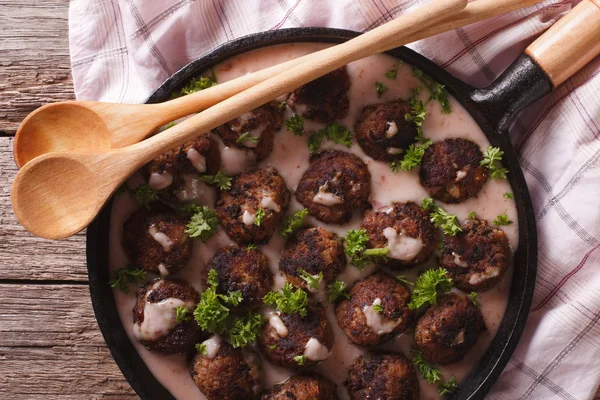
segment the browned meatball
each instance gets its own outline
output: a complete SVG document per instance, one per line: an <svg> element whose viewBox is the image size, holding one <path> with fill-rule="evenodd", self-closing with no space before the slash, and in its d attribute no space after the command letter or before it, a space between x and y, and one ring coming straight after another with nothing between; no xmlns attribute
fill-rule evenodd
<svg viewBox="0 0 600 400"><path fill-rule="evenodd" d="M281 383L277 384L271 389L267 391L262 395L261 400L334 400L338 399L336 392L336 384L326 378L314 373L308 373L308 374L293 376Z"/></svg>
<svg viewBox="0 0 600 400"><path fill-rule="evenodd" d="M187 219L167 209L156 209L152 210L140 209L128 218L123 225L122 245L129 261L136 266L148 271L165 275L171 274L179 270L187 263L191 256L193 245L192 241L185 232L187 223Z"/></svg>
<svg viewBox="0 0 600 400"><path fill-rule="evenodd" d="M253 168L243 173L233 179L231 189L221 193L221 197L217 203L216 208L221 225L227 234L238 243L261 243L267 241L275 231L280 223L289 202L290 194L283 179L275 168L270 167L265 169ZM261 221L260 214L264 213Z"/></svg>
<svg viewBox="0 0 600 400"><path fill-rule="evenodd" d="M343 118L347 115L349 107L349 102L348 91L350 87L350 78L348 74L346 65L297 89L292 92L287 102L289 107L295 112L308 119L324 123L328 123Z"/></svg>
<svg viewBox="0 0 600 400"><path fill-rule="evenodd" d="M202 282L205 288L209 270L213 269L217 272L219 280L219 284L217 288L217 293L226 294L233 291L240 291L243 296L243 300L238 307L230 307L235 311L245 311L260 307L263 303L262 299L271 289L273 282L273 277L269 269L268 261L267 257L258 250L239 246L235 244L218 250L204 268L202 275Z"/></svg>
<svg viewBox="0 0 600 400"><path fill-rule="evenodd" d="M348 378L346 383L351 400L379 399L384 400L418 400L420 395L419 381L415 370L410 361L403 355L399 353L391 353L387 354L371 354L357 357L349 370Z"/></svg>
<svg viewBox="0 0 600 400"><path fill-rule="evenodd" d="M394 268L406 268L426 261L433 255L439 240L439 232L431 221L429 214L414 202L398 202L383 210L366 210L360 227L366 230L369 236L368 248L379 248L388 247L390 251L385 265Z"/></svg>
<svg viewBox="0 0 600 400"><path fill-rule="evenodd" d="M440 265L447 270L455 286L464 291L468 292L472 291L481 292L489 290L501 281L507 270L511 252L508 240L503 230L488 225L487 221L483 221L475 219L469 219L462 225L462 231L455 236L445 236L443 243L443 249L439 258Z"/></svg>
<svg viewBox="0 0 600 400"><path fill-rule="evenodd" d="M369 199L371 188L371 176L365 163L356 155L336 150L328 150L312 156L310 165L303 175L296 189L296 198L308 211L318 219L327 223L340 223L347 222L351 217L354 208L364 209L370 206Z"/></svg>
<svg viewBox="0 0 600 400"><path fill-rule="evenodd" d="M238 117L222 125L214 130L223 138L223 142L228 146L232 146L250 150L254 152L259 160L266 158L273 149L274 138L275 134L283 126L283 121L282 110L279 110L279 105L275 102L270 102ZM242 139L239 137L245 135Z"/></svg>
<svg viewBox="0 0 600 400"><path fill-rule="evenodd" d="M336 276L345 268L346 262L346 258L342 241L335 233L329 232L323 228L309 228L299 232L289 248L286 249L281 257L279 266L288 281L298 287L309 289L306 281L300 277L300 270L304 270L309 274L314 276L323 273L323 283L327 284L335 280Z"/></svg>
<svg viewBox="0 0 600 400"><path fill-rule="evenodd" d="M411 113L411 106L405 100L398 100L390 102L368 105L365 106L354 127L356 139L363 150L367 155L377 160L387 162L403 159L405 152L411 144L415 142L415 138L417 134L416 126L411 122L406 120L405 115Z"/></svg>
<svg viewBox="0 0 600 400"><path fill-rule="evenodd" d="M164 201L171 204L194 202L200 194L194 192L213 190L199 179L199 175L217 173L220 167L221 159L217 144L211 137L209 133L205 133L182 145L159 156L150 162L147 166L149 177L149 186L154 189L159 190L159 197Z"/></svg>
<svg viewBox="0 0 600 400"><path fill-rule="evenodd" d="M186 281L170 279L168 280L158 279L138 289L136 303L133 309L133 334L147 349L165 354L175 354L188 353L193 349L195 344L202 340L206 336L196 323L192 315L199 300L199 295ZM183 321L177 322L177 314L176 307L181 307L187 311Z"/></svg>
<svg viewBox="0 0 600 400"><path fill-rule="evenodd" d="M480 164L483 157L479 146L472 141L460 138L456 138L434 143L426 150L422 160L420 179L422 185L434 199L447 203L459 203L469 198L476 196L488 178L488 169Z"/></svg>
<svg viewBox="0 0 600 400"><path fill-rule="evenodd" d="M384 272L377 272L355 283L350 292L350 299L345 299L336 306L336 315L338 324L351 342L363 346L371 346L380 344L405 331L410 325L413 319L413 313L408 307L411 294L407 286Z"/></svg>
<svg viewBox="0 0 600 400"><path fill-rule="evenodd" d="M263 325L263 329L259 337L259 345L263 353L274 364L290 368L300 368L316 364L327 357L329 353L325 351L332 348L334 336L332 328L326 316L324 307L320 303L308 304L307 315L303 317L298 313L286 314L281 313L278 317L285 327L287 332L278 331L271 320ZM320 346L326 346L325 350ZM299 358L306 354L305 358ZM311 341L308 349L309 340Z"/></svg>
<svg viewBox="0 0 600 400"><path fill-rule="evenodd" d="M461 360L476 343L481 333L486 330L481 311L469 298L453 293L448 293L440 298L438 304L429 308L416 324L415 333L415 341L418 349L422 352L423 358L432 363L439 364L447 364Z"/></svg>
<svg viewBox="0 0 600 400"><path fill-rule="evenodd" d="M190 359L189 370L195 384L209 400L223 400L258 399L262 388L260 360L256 354L247 348L235 348L224 342L220 342L218 350L215 355L197 353Z"/></svg>

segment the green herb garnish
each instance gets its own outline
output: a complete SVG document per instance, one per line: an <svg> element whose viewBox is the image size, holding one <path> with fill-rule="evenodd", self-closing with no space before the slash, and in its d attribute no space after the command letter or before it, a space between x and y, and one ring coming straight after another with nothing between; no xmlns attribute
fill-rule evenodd
<svg viewBox="0 0 600 400"><path fill-rule="evenodd" d="M424 359L421 352L415 349L412 350L413 356L412 362L417 368L421 376L421 378L425 380L430 383L436 383L442 379L442 373L432 365Z"/></svg>
<svg viewBox="0 0 600 400"><path fill-rule="evenodd" d="M201 178L202 180L211 185L216 185L221 191L225 191L231 189L231 184L232 178L228 176L225 172L219 171L214 175L202 175Z"/></svg>
<svg viewBox="0 0 600 400"><path fill-rule="evenodd" d="M408 285L414 286L414 283L407 280L407 278L403 275L396 275L396 279L399 281Z"/></svg>
<svg viewBox="0 0 600 400"><path fill-rule="evenodd" d="M245 315L235 320L233 327L229 331L229 341L234 348L244 347L247 345L255 342L258 335L263 324L263 320L260 314L250 311Z"/></svg>
<svg viewBox="0 0 600 400"><path fill-rule="evenodd" d="M496 217L493 222L494 225L497 226L506 225L510 225L514 222L512 221L511 221L506 213Z"/></svg>
<svg viewBox="0 0 600 400"><path fill-rule="evenodd" d="M234 291L227 294L228 295L217 294L216 290L219 283L219 279L216 270L211 269L208 274L207 282L208 286L201 295L201 299L194 312L194 317L197 323L202 329L210 332L219 334L224 333L227 329L227 325L230 309L225 305L238 306L243 299L241 291Z"/></svg>
<svg viewBox="0 0 600 400"><path fill-rule="evenodd" d="M187 225L186 232L191 238L198 238L203 242L205 242L216 233L219 222L216 211L206 206L198 206Z"/></svg>
<svg viewBox="0 0 600 400"><path fill-rule="evenodd" d="M448 292L452 286L452 282L445 269L440 268L438 269L430 269L421 274L417 279L411 296L411 300L409 304L409 309L417 309L426 304L437 305L437 295Z"/></svg>
<svg viewBox="0 0 600 400"><path fill-rule="evenodd" d="M247 249L249 250L253 250L257 249L257 245L254 243L250 243L247 245Z"/></svg>
<svg viewBox="0 0 600 400"><path fill-rule="evenodd" d="M438 387L438 391L440 395L440 396L444 397L450 395L455 392L457 388L457 384L456 377L452 376L447 382L442 382Z"/></svg>
<svg viewBox="0 0 600 400"><path fill-rule="evenodd" d="M303 209L296 212L288 218L286 223L279 232L281 236L287 239L303 227L305 218L308 213L308 209Z"/></svg>
<svg viewBox="0 0 600 400"><path fill-rule="evenodd" d="M483 158L479 165L483 166L487 166L490 172L491 177L498 179L506 179L506 173L508 173L507 169L499 167L497 163L501 161L504 153L499 147L495 147L489 146L483 154Z"/></svg>
<svg viewBox="0 0 600 400"><path fill-rule="evenodd" d="M377 81L375 84L377 95L380 99L384 92L385 92L389 90L390 89L381 82Z"/></svg>
<svg viewBox="0 0 600 400"><path fill-rule="evenodd" d="M250 132L246 132L242 134L241 134L236 141L236 143L242 145L245 143L257 144L260 140L260 137L256 137L251 135Z"/></svg>
<svg viewBox="0 0 600 400"><path fill-rule="evenodd" d="M350 148L352 144L352 132L338 122L336 121L328 125L323 130L310 132L311 134L308 139L308 146L312 153L316 153L319 149L324 139L327 139L337 144L340 144Z"/></svg>
<svg viewBox="0 0 600 400"><path fill-rule="evenodd" d="M479 307L480 304L477 298L477 293L473 291L471 292L470 292L468 296L471 300L473 304L477 307Z"/></svg>
<svg viewBox="0 0 600 400"><path fill-rule="evenodd" d="M513 193L509 192L507 192L503 194L503 197L507 199L513 200L514 198L514 197Z"/></svg>
<svg viewBox="0 0 600 400"><path fill-rule="evenodd" d="M296 361L299 366L303 366L305 364L307 357L303 355L298 355L300 356L295 356L294 355L293 360Z"/></svg>
<svg viewBox="0 0 600 400"><path fill-rule="evenodd" d="M303 269L299 269L298 272L299 277L304 280L307 284L308 287L312 289L318 289L321 281L324 277L323 272L320 272L316 275L312 275Z"/></svg>
<svg viewBox="0 0 600 400"><path fill-rule="evenodd" d="M383 312L383 306L380 304L373 304L372 306L373 310L375 313L379 313Z"/></svg>
<svg viewBox="0 0 600 400"><path fill-rule="evenodd" d="M178 97L195 93L213 86L217 85L216 78L213 71L212 77L201 77L198 79L194 78L185 86L177 93L173 96Z"/></svg>
<svg viewBox="0 0 600 400"><path fill-rule="evenodd" d="M299 115L297 114L293 114L289 119L285 121L285 126L288 131L292 131L295 135L300 136L302 136L304 132L304 122L303 118Z"/></svg>
<svg viewBox="0 0 600 400"><path fill-rule="evenodd" d="M159 199L157 190L151 188L146 184L144 184L131 191L130 192L133 198L146 209L150 210L150 203L158 200Z"/></svg>
<svg viewBox="0 0 600 400"><path fill-rule="evenodd" d="M109 285L113 288L117 288L126 294L130 294L130 286L136 284L140 283L144 281L146 277L146 271L135 267L131 265L125 268L121 268L115 271L112 278L109 282Z"/></svg>
<svg viewBox="0 0 600 400"><path fill-rule="evenodd" d="M262 226L261 225L266 214L264 210L261 208L259 208L256 213L255 216L254 225L258 226Z"/></svg>
<svg viewBox="0 0 600 400"><path fill-rule="evenodd" d="M266 294L263 299L263 302L268 305L275 305L277 310L285 314L299 313L303 317L307 315L308 296L306 292L300 288L295 289L290 283L286 283L281 292L277 291L272 291Z"/></svg>
<svg viewBox="0 0 600 400"><path fill-rule="evenodd" d="M457 216L452 214L447 213L443 208L435 204L432 198L425 198L422 202L422 207L430 213L431 222L437 227L441 228L446 235L453 236L462 231L462 229L459 224Z"/></svg>
<svg viewBox="0 0 600 400"><path fill-rule="evenodd" d="M345 282L341 281L335 281L328 285L328 300L330 303L334 303L342 297L349 299L351 295L347 291Z"/></svg>
<svg viewBox="0 0 600 400"><path fill-rule="evenodd" d="M476 213L473 211L469 213L467 218L470 219L476 219Z"/></svg>
<svg viewBox="0 0 600 400"><path fill-rule="evenodd" d="M189 321L191 318L191 314L190 310L186 308L181 306L177 306L176 308L175 306L176 314L176 322L179 323Z"/></svg>
<svg viewBox="0 0 600 400"><path fill-rule="evenodd" d="M208 354L207 353L207 348L206 344L203 344L197 343L195 346L196 351L201 354L204 355Z"/></svg>
<svg viewBox="0 0 600 400"><path fill-rule="evenodd" d="M351 259L351 263L361 271L366 265L374 262L378 259L386 259L389 252L389 247L381 248L367 249L366 246L369 240L369 237L365 229L361 229L357 230L351 230L347 232L345 239L345 252Z"/></svg>

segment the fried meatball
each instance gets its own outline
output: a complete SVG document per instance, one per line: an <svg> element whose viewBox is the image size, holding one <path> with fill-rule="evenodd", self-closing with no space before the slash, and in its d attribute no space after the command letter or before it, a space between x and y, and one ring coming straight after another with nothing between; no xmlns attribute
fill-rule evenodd
<svg viewBox="0 0 600 400"><path fill-rule="evenodd" d="M193 319L192 314L199 300L199 295L186 281L171 279L158 279L138 289L136 303L133 309L133 334L147 349L165 354L177 354L188 353L193 349L195 344L202 340L206 336ZM177 306L187 310L187 316L183 322L177 322Z"/></svg>
<svg viewBox="0 0 600 400"><path fill-rule="evenodd" d="M124 223L123 228L122 246L130 263L147 271L166 275L171 274L179 270L187 263L191 256L193 245L192 241L185 232L187 223L187 219L168 209L162 209L147 210L142 208L129 217Z"/></svg>
<svg viewBox="0 0 600 400"><path fill-rule="evenodd" d="M481 333L486 330L480 309L467 297L453 293L448 293L440 298L437 305L430 307L417 322L414 335L417 348L421 351L424 359L435 364L447 364L461 360L476 343Z"/></svg>
<svg viewBox="0 0 600 400"><path fill-rule="evenodd" d="M263 303L262 299L270 290L273 284L273 277L270 271L267 257L257 249L250 249L243 247L234 244L218 250L205 266L201 279L205 288L209 270L213 269L217 272L219 280L219 284L217 288L217 293L226 294L233 291L240 291L243 296L243 301L236 307L229 306L235 311L245 311L260 307Z"/></svg>
<svg viewBox="0 0 600 400"><path fill-rule="evenodd" d="M450 204L459 203L469 198L476 196L488 178L488 169L480 164L483 156L479 146L472 141L460 138L454 138L434 143L424 152L420 173L421 184L434 199Z"/></svg>
<svg viewBox="0 0 600 400"><path fill-rule="evenodd" d="M350 87L350 78L348 74L346 65L300 87L292 92L287 102L288 106L296 113L308 119L323 123L328 123L339 119L343 119L348 113L349 103L348 91Z"/></svg>
<svg viewBox="0 0 600 400"><path fill-rule="evenodd" d="M279 105L275 102L270 102L240 116L222 125L214 130L223 138L224 145L248 149L252 150L259 160L267 157L273 149L275 132L281 129L283 122L282 110L279 110Z"/></svg>
<svg viewBox="0 0 600 400"><path fill-rule="evenodd" d="M328 150L312 156L310 165L303 175L296 189L296 198L308 211L318 219L327 223L344 223L350 219L354 208L363 209L370 207L369 199L371 188L371 176L365 163L356 155L336 150Z"/></svg>
<svg viewBox="0 0 600 400"><path fill-rule="evenodd" d="M190 359L189 370L195 384L208 400L223 400L258 399L262 388L260 360L257 354L247 348L234 348L225 342L216 339L216 343L207 346L206 354L197 353ZM214 336L209 341L215 340Z"/></svg>
<svg viewBox="0 0 600 400"><path fill-rule="evenodd" d="M243 173L233 179L231 189L221 193L221 197L217 203L216 208L221 225L227 234L238 243L259 243L266 242L272 235L281 221L289 202L290 194L283 179L275 168L270 167L265 169L253 168Z"/></svg>
<svg viewBox="0 0 600 400"><path fill-rule="evenodd" d="M377 272L355 283L350 292L350 299L345 299L336 306L336 315L338 324L351 342L363 346L371 346L380 344L405 331L410 325L413 319L413 312L408 308L411 292L405 284L383 272Z"/></svg>
<svg viewBox="0 0 600 400"><path fill-rule="evenodd" d="M281 383L277 384L271 389L267 391L262 395L261 400L334 400L338 399L336 392L336 385L330 380L315 373L310 373L306 374L293 376Z"/></svg>
<svg viewBox="0 0 600 400"><path fill-rule="evenodd" d="M306 367L317 363L327 358L332 347L334 338L332 327L326 317L325 308L319 303L307 305L307 314L303 317L299 313L285 314L274 314L269 318L269 322L265 323L259 337L259 345L263 353L274 364L290 368L297 368ZM303 360L298 358L304 356Z"/></svg>
<svg viewBox="0 0 600 400"><path fill-rule="evenodd" d="M447 270L455 286L466 292L483 292L489 290L501 281L507 269L511 252L508 240L503 230L488 225L487 221L483 221L475 219L469 219L462 225L462 231L455 236L446 236L443 241L443 249L439 258L439 265Z"/></svg>
<svg viewBox="0 0 600 400"><path fill-rule="evenodd" d="M199 175L210 174L216 174L220 169L221 159L217 144L211 137L209 133L204 133L196 138L155 158L147 166L149 177L149 186L158 191L159 198L167 203L173 204L203 201L206 196L214 197L214 190L205 183L199 179Z"/></svg>
<svg viewBox="0 0 600 400"><path fill-rule="evenodd" d="M328 231L323 228L309 228L299 232L289 248L285 250L280 260L279 266L288 281L298 287L310 290L305 280L300 277L300 270L304 270L309 274L314 276L323 273L323 283L328 284L335 280L336 276L345 268L346 262L346 258L342 241L336 234Z"/></svg>
<svg viewBox="0 0 600 400"><path fill-rule="evenodd" d="M368 105L364 107L354 127L356 139L363 150L366 154L376 160L387 162L401 160L410 144L414 143L417 132L416 126L411 121L407 121L405 117L407 113L411 114L411 107L405 100L397 100L391 102Z"/></svg>
<svg viewBox="0 0 600 400"><path fill-rule="evenodd" d="M390 251L385 265L394 268L406 268L427 261L435 251L439 240L439 232L430 219L429 213L413 201L392 203L390 207L383 210L366 210L360 227L366 230L369 236L368 248L381 248L388 247Z"/></svg>
<svg viewBox="0 0 600 400"><path fill-rule="evenodd" d="M386 354L369 354L357 357L349 370L348 377L346 383L351 400L377 399L386 400L418 400L420 395L419 381L415 370L411 362L403 355L399 353L390 353Z"/></svg>

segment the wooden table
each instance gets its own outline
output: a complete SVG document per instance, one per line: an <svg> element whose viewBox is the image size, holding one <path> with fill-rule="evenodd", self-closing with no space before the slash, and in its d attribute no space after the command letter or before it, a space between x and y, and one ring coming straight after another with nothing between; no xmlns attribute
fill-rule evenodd
<svg viewBox="0 0 600 400"><path fill-rule="evenodd" d="M0 398L13 400L32 399L132 399L136 397L114 362L101 336L94 317L89 296L85 258L85 234L81 233L67 240L51 241L34 237L23 229L16 220L10 204L10 187L17 170L12 157L13 136L19 124L28 113L45 103L74 99L68 48L68 0L0 0L0 266L0 390Z"/></svg>

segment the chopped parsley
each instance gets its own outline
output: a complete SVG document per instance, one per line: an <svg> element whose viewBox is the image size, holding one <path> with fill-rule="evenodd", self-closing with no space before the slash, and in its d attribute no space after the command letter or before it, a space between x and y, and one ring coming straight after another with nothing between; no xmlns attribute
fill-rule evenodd
<svg viewBox="0 0 600 400"><path fill-rule="evenodd" d="M430 95L429 100L428 98L427 103L432 100L437 100L440 104L442 109L442 113L449 114L451 110L447 91L445 90L445 86L440 84L436 82L431 78L424 74L419 68L413 67L413 76L420 80L423 86L429 91Z"/></svg>
<svg viewBox="0 0 600 400"><path fill-rule="evenodd" d="M263 323L262 315L251 311L242 317L236 319L232 327L229 331L229 341L234 348L243 347L255 342Z"/></svg>
<svg viewBox="0 0 600 400"><path fill-rule="evenodd" d="M442 294L448 292L452 286L452 281L448 275L446 270L442 268L430 269L419 275L416 281L409 305L409 309L417 309L426 304L436 305L438 293Z"/></svg>
<svg viewBox="0 0 600 400"><path fill-rule="evenodd" d="M286 224L282 227L280 231L279 230L280 235L287 239L303 227L305 218L308 213L308 209L301 209L289 217L288 218Z"/></svg>
<svg viewBox="0 0 600 400"><path fill-rule="evenodd" d="M404 171L409 171L421 165L422 159L424 155L425 151L432 143L430 139L425 139L419 144L411 144L407 150L404 157L401 161L393 161L390 165L393 172L397 172L399 168Z"/></svg>
<svg viewBox="0 0 600 400"><path fill-rule="evenodd" d="M385 73L385 75L388 79L395 80L397 77L397 68L401 63L402 65L402 60L399 60L398 62L393 65L392 69L391 69Z"/></svg>
<svg viewBox="0 0 600 400"><path fill-rule="evenodd" d="M399 281L408 285L414 286L414 283L407 280L407 278L403 275L396 275L396 279Z"/></svg>
<svg viewBox="0 0 600 400"><path fill-rule="evenodd" d="M307 357L303 355L293 356L293 360L296 361L299 366L303 366L305 364Z"/></svg>
<svg viewBox="0 0 600 400"><path fill-rule="evenodd" d="M192 238L198 238L203 242L205 242L216 233L219 222L216 211L206 206L196 206L195 212L191 217L185 232Z"/></svg>
<svg viewBox="0 0 600 400"><path fill-rule="evenodd" d="M383 306L380 304L373 304L372 306L373 310L375 313L379 313L383 312Z"/></svg>
<svg viewBox="0 0 600 400"><path fill-rule="evenodd" d="M339 299L343 297L349 300L350 296L346 289L346 284L342 281L335 281L328 285L328 301L331 303L335 303Z"/></svg>
<svg viewBox="0 0 600 400"><path fill-rule="evenodd" d="M145 208L149 210L150 208L150 203L151 203L159 199L157 190L150 188L147 184L143 184L137 188L130 191L131 194L134 199Z"/></svg>
<svg viewBox="0 0 600 400"><path fill-rule="evenodd" d="M275 344L271 345L269 347L270 350L275 350L277 347L277 345Z"/></svg>
<svg viewBox="0 0 600 400"><path fill-rule="evenodd" d="M470 219L476 219L476 213L473 211L469 213L467 218Z"/></svg>
<svg viewBox="0 0 600 400"><path fill-rule="evenodd" d="M458 219L456 215L447 213L443 208L435 204L432 198L425 198L422 202L422 207L430 213L431 221L437 227L441 228L444 233L450 236L454 236L458 233L462 231L462 229L458 223Z"/></svg>
<svg viewBox="0 0 600 400"><path fill-rule="evenodd" d="M161 129L163 131L172 127L176 125L177 123L173 121L174 122L171 122L163 126Z"/></svg>
<svg viewBox="0 0 600 400"><path fill-rule="evenodd" d="M195 93L213 86L217 85L216 78L213 70L211 77L201 77L198 79L194 78L185 86L178 92L174 93L174 97L178 97Z"/></svg>
<svg viewBox="0 0 600 400"><path fill-rule="evenodd" d="M380 99L383 94L384 93L390 89L381 82L377 81L375 84L377 95Z"/></svg>
<svg viewBox="0 0 600 400"><path fill-rule="evenodd" d="M405 113L405 120L411 122L415 125L417 131L417 135L416 139L420 141L423 137L422 129L422 125L427 115L426 104L428 103L423 103L423 101L418 99L418 97L421 92L421 88L411 90L411 96L408 102L411 107L411 113Z"/></svg>
<svg viewBox="0 0 600 400"><path fill-rule="evenodd" d="M206 344L203 344L197 343L195 346L196 351L201 354L204 355L208 354L207 353L207 348Z"/></svg>
<svg viewBox="0 0 600 400"><path fill-rule="evenodd" d="M286 107L287 106L287 102L286 101L282 101L278 106L278 110L281 111L283 111Z"/></svg>
<svg viewBox="0 0 600 400"><path fill-rule="evenodd" d="M208 286L201 295L201 298L194 312L194 317L198 325L204 330L214 333L224 333L227 329L227 324L230 310L226 305L237 306L244 300L240 291L234 291L227 294L228 295L217 294L216 290L219 283L218 273L212 268L208 274L207 282Z"/></svg>
<svg viewBox="0 0 600 400"><path fill-rule="evenodd" d="M117 288L126 294L130 294L130 286L136 284L140 283L144 281L146 277L146 271L142 269L137 268L131 265L125 268L121 268L115 271L112 278L109 282L109 285L113 288Z"/></svg>
<svg viewBox="0 0 600 400"><path fill-rule="evenodd" d="M260 137L252 136L250 132L246 132L242 134L241 134L236 141L237 144L244 145L244 143L247 143L256 144L260 141Z"/></svg>
<svg viewBox="0 0 600 400"><path fill-rule="evenodd" d="M510 225L514 222L512 221L511 221L506 213L496 217L493 222L494 225L497 226L506 225Z"/></svg>
<svg viewBox="0 0 600 400"><path fill-rule="evenodd" d="M415 349L412 350L413 357L412 362L417 368L421 376L421 379L423 379L430 383L436 383L442 379L442 373L436 368L431 364L424 359L421 352Z"/></svg>
<svg viewBox="0 0 600 400"><path fill-rule="evenodd" d="M277 310L285 314L299 313L303 317L307 315L308 296L306 292L300 288L295 289L290 283L286 283L281 292L276 291L272 291L266 294L263 299L263 302L268 305L275 305Z"/></svg>
<svg viewBox="0 0 600 400"><path fill-rule="evenodd" d="M438 391L440 395L440 396L444 397L450 395L455 392L457 388L457 384L456 377L452 376L447 382L442 382L438 387Z"/></svg>
<svg viewBox="0 0 600 400"><path fill-rule="evenodd" d="M317 275L312 275L303 269L299 269L298 272L300 278L304 280L309 288L314 289L318 289L321 281L322 281L324 277L323 272L319 272Z"/></svg>
<svg viewBox="0 0 600 400"><path fill-rule="evenodd" d="M490 177L498 179L506 179L506 173L508 173L507 169L499 167L498 164L502 159L504 153L499 147L495 147L489 146L483 154L483 158L479 165L483 166L487 166L490 172Z"/></svg>
<svg viewBox="0 0 600 400"><path fill-rule="evenodd" d="M323 130L315 131L312 132L308 139L308 146L312 153L316 153L319 149L324 139L327 139L337 144L341 144L349 148L352 146L352 132L338 122L336 121L326 126Z"/></svg>
<svg viewBox="0 0 600 400"><path fill-rule="evenodd" d="M304 132L304 120L301 116L297 114L293 114L289 119L285 121L285 126L287 130L292 132L296 135L298 136L302 136Z"/></svg>
<svg viewBox="0 0 600 400"><path fill-rule="evenodd" d="M386 259L389 252L389 248L379 248L367 249L366 246L369 239L367 232L363 228L358 230L351 230L347 232L345 239L345 252L351 259L351 263L361 271L366 265L374 262L378 259Z"/></svg>
<svg viewBox="0 0 600 400"><path fill-rule="evenodd" d="M477 298L477 293L473 291L471 292L470 292L468 296L472 302L476 307L479 307L480 304Z"/></svg>
<svg viewBox="0 0 600 400"><path fill-rule="evenodd" d="M221 191L225 191L231 189L231 184L232 178L228 176L225 172L219 171L214 175L202 175L201 178L202 180L211 185L216 185Z"/></svg>
<svg viewBox="0 0 600 400"><path fill-rule="evenodd" d="M177 306L176 308L175 306L176 314L176 322L179 323L189 321L191 318L191 314L190 310L186 308L181 306Z"/></svg>
<svg viewBox="0 0 600 400"><path fill-rule="evenodd" d="M266 214L264 210L265 209L259 208L256 213L255 216L254 225L258 226L262 226L261 225Z"/></svg>
<svg viewBox="0 0 600 400"><path fill-rule="evenodd" d="M503 194L503 197L507 199L513 200L514 198L514 197L513 193L509 192L507 192Z"/></svg>
<svg viewBox="0 0 600 400"><path fill-rule="evenodd" d="M247 245L247 249L249 250L253 250L257 249L257 245L254 243L250 243Z"/></svg>

